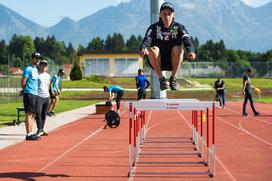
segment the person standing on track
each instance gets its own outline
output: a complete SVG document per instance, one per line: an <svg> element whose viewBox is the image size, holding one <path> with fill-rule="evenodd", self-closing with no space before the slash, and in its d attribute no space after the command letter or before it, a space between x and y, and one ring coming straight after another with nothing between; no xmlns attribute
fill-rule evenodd
<svg viewBox="0 0 272 181"><path fill-rule="evenodd" d="M149 86L150 84L145 75L144 74L143 70L142 69L138 69L138 76L135 77L136 82L137 94L138 97L137 100L145 99L146 95L146 90Z"/></svg>
<svg viewBox="0 0 272 181"><path fill-rule="evenodd" d="M50 96L51 100L49 108L47 115L50 116L55 116L54 110L56 105L59 100L59 96L61 95L60 87L60 83L61 79L64 74L64 73L63 69L59 69L58 74L53 76L53 77L50 83Z"/></svg>
<svg viewBox="0 0 272 181"><path fill-rule="evenodd" d="M220 78L219 78L215 81L214 86L215 91L216 89L216 98L218 98L220 105L223 108L225 108L225 84L224 80L223 80Z"/></svg>
<svg viewBox="0 0 272 181"><path fill-rule="evenodd" d="M117 112L119 115L120 111L120 103L123 97L124 93L124 89L121 87L116 85L112 85L110 86L104 86L103 88L104 92L109 92L109 96L108 101L110 101L111 102L114 98L114 93L118 94L117 95L116 98Z"/></svg>
<svg viewBox="0 0 272 181"><path fill-rule="evenodd" d="M259 116L260 114L261 113L257 112L254 106L254 103L252 93L252 89L254 89L254 87L250 85L250 77L252 74L252 69L250 68L249 67L243 77L243 87L242 92L244 96L243 111L242 115L245 116L247 116L248 115L246 111L246 106L249 99L252 110L253 111L255 116Z"/></svg>
<svg viewBox="0 0 272 181"><path fill-rule="evenodd" d="M21 86L23 90L23 101L24 107L26 114L25 122L26 130L26 140L38 140L39 138L33 132L33 128L34 120L36 112L36 108L38 92L38 79L39 75L38 70L36 67L39 63L42 58L40 54L36 52L31 55L31 63L26 66L23 72L23 75L21 81Z"/></svg>
<svg viewBox="0 0 272 181"><path fill-rule="evenodd" d="M49 101L50 93L49 95L50 80L50 76L47 72L47 68L48 64L46 60L42 60L39 65L40 69L40 72L38 82L38 93L37 104L37 108L36 113L37 111L36 117L37 127L38 129L36 135L39 136L47 136L48 134L44 131L44 127L48 110L49 105Z"/></svg>
<svg viewBox="0 0 272 181"><path fill-rule="evenodd" d="M178 87L176 79L176 75L178 71L183 60L183 50L182 46L183 44L187 52L187 57L189 60L193 60L197 57L194 51L194 47L191 41L188 33L184 25L178 23L174 21L175 12L173 4L166 2L161 5L160 10L160 18L158 22L150 26L147 30L145 36L141 45L139 54L142 57L148 56L148 62L151 67L155 71L159 78L160 84L160 89L164 90L169 88L169 84L166 79L162 74L162 70L172 71L170 79L170 86L171 90L178 90Z"/></svg>

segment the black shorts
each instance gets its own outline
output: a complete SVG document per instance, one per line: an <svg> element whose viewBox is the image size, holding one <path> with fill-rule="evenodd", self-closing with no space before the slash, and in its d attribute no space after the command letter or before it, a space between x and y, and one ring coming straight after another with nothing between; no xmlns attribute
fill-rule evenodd
<svg viewBox="0 0 272 181"><path fill-rule="evenodd" d="M25 93L24 95L23 93L23 101L26 114L28 112L36 113L36 106L37 100L37 96L29 93Z"/></svg>
<svg viewBox="0 0 272 181"><path fill-rule="evenodd" d="M161 70L164 71L164 70L168 71L172 71L172 60L171 56L172 52L172 48L175 46L181 46L177 44L178 45L171 46L166 48L160 47L159 46L160 52L160 56L161 66ZM148 58L147 61L149 65L152 69L154 69L150 63Z"/></svg>
<svg viewBox="0 0 272 181"><path fill-rule="evenodd" d="M161 68L162 71L166 70L167 71L172 71L172 63L171 56L171 52L160 51ZM147 62L152 69L154 70L154 69L151 64L149 60L149 58L147 58Z"/></svg>
<svg viewBox="0 0 272 181"><path fill-rule="evenodd" d="M56 91L49 89L50 97L51 98L53 99L57 97L58 96Z"/></svg>

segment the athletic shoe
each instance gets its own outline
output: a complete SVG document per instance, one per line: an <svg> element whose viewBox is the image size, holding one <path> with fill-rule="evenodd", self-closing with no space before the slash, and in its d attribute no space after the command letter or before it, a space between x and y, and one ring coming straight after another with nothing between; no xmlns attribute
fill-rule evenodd
<svg viewBox="0 0 272 181"><path fill-rule="evenodd" d="M39 140L41 138L39 137L34 134L33 134L29 136L25 136L27 137L25 139L30 141Z"/></svg>
<svg viewBox="0 0 272 181"><path fill-rule="evenodd" d="M170 86L171 90L179 90L177 82L175 77L171 76L170 79Z"/></svg>
<svg viewBox="0 0 272 181"><path fill-rule="evenodd" d="M160 88L161 90L165 90L169 88L169 85L166 79L164 78L166 77L163 77L159 79L160 83Z"/></svg>
<svg viewBox="0 0 272 181"><path fill-rule="evenodd" d="M36 134L37 138L38 137L42 136L43 132L42 130L38 130Z"/></svg>
<svg viewBox="0 0 272 181"><path fill-rule="evenodd" d="M47 133L43 131L42 135L40 136L48 136L48 134Z"/></svg>
<svg viewBox="0 0 272 181"><path fill-rule="evenodd" d="M241 114L244 116L248 116L248 114L246 113Z"/></svg>
<svg viewBox="0 0 272 181"><path fill-rule="evenodd" d="M255 116L259 116L261 114L259 112L255 112L254 115Z"/></svg>
<svg viewBox="0 0 272 181"><path fill-rule="evenodd" d="M53 115L49 112L47 112L47 116L53 117L51 116Z"/></svg>
<svg viewBox="0 0 272 181"><path fill-rule="evenodd" d="M50 111L50 113L51 115L56 116L54 112L52 111Z"/></svg>

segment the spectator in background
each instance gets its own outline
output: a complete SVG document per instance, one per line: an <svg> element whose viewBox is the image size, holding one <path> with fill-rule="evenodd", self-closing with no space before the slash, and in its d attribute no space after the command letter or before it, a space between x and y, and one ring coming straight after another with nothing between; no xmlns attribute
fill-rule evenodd
<svg viewBox="0 0 272 181"><path fill-rule="evenodd" d="M150 84L145 75L144 74L143 70L142 69L138 69L138 76L135 77L136 82L137 94L137 98L138 96L137 100L145 99L146 95L146 90L149 86Z"/></svg>
<svg viewBox="0 0 272 181"><path fill-rule="evenodd" d="M38 70L36 67L39 63L42 58L40 54L38 53L33 53L31 56L31 63L26 66L23 72L23 75L21 81L21 86L23 90L23 99L24 107L26 114L25 122L26 130L26 140L37 140L40 138L35 134L33 132L33 126L34 120L36 113L36 108L38 92L38 79L39 75Z"/></svg>
<svg viewBox="0 0 272 181"><path fill-rule="evenodd" d="M260 114L261 113L257 112L254 106L254 103L252 93L252 88L255 89L252 85L251 87L250 81L250 77L252 74L252 69L250 68L249 67L243 77L243 87L242 92L244 96L243 110L243 114L241 115L246 116L248 115L246 111L246 106L249 99L252 110L253 111L255 116L259 116Z"/></svg>
<svg viewBox="0 0 272 181"><path fill-rule="evenodd" d="M115 85L111 85L113 86L104 86L103 88L104 92L109 92L109 96L108 101L112 101L114 98L114 93L118 94L117 95L116 98L117 112L119 115L120 111L120 103L123 97L124 93L124 89L122 87Z"/></svg>
<svg viewBox="0 0 272 181"><path fill-rule="evenodd" d="M37 111L36 117L37 127L38 129L36 135L39 136L47 136L47 134L44 130L45 120L46 122L46 116L48 111L49 103L49 99L50 93L49 95L50 81L50 76L47 72L47 70L48 64L46 60L42 60L39 65L40 69L40 72L38 82L38 91L37 106L36 113Z"/></svg>
<svg viewBox="0 0 272 181"><path fill-rule="evenodd" d="M215 81L214 86L215 91L216 89L216 95L215 99L218 99L219 102L221 107L224 108L225 108L225 84L224 80L223 80L220 78L219 78Z"/></svg>
<svg viewBox="0 0 272 181"><path fill-rule="evenodd" d="M64 74L64 73L63 69L59 69L58 73L56 74L58 75L54 75L50 83L50 96L51 100L47 115L50 116L55 116L54 110L58 101L59 101L59 97L61 94L60 85L61 79Z"/></svg>

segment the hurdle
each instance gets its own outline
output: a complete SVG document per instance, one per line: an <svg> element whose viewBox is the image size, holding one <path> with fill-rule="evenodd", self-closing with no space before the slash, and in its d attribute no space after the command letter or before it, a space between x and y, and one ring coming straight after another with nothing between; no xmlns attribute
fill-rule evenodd
<svg viewBox="0 0 272 181"><path fill-rule="evenodd" d="M144 142L146 134L146 122L145 111L152 110L152 111L169 110L175 111L182 110L192 111L192 141L195 146L195 150L198 151L199 157L205 157L203 152L205 141L203 135L203 124L205 116L203 112L206 111L207 137L206 141L207 149L207 153L206 158L203 162L208 168L208 172L210 177L215 177L215 153L216 149L215 142L215 108L219 107L219 103L214 101L200 101L196 99L160 99L156 100L152 99L145 99L143 100L126 102L125 105L129 110L129 165L128 178L134 173L134 169L136 166L138 157ZM212 110L212 134L210 134L210 114L210 110ZM200 134L199 131L198 116L200 116ZM210 166L210 152L212 152L211 167ZM210 139L212 139L212 151L210 148ZM132 129L135 130L134 131L132 136ZM132 144L132 139L134 140L133 145ZM200 138L200 145L198 144ZM197 114L200 112L200 115ZM134 157L133 155L134 150Z"/></svg>

